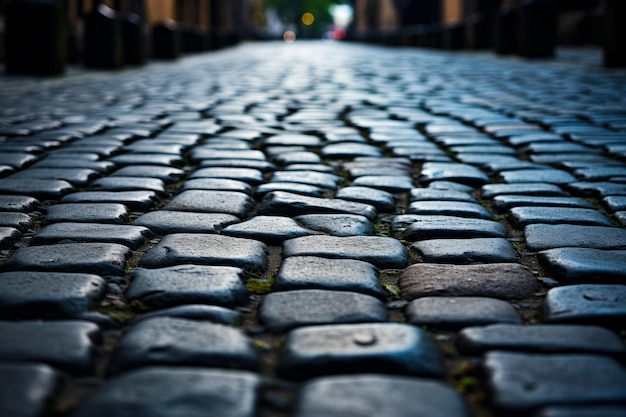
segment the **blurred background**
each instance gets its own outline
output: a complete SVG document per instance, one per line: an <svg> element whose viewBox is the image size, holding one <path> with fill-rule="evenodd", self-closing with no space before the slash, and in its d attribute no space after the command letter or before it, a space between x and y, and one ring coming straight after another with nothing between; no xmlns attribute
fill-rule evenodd
<svg viewBox="0 0 626 417"><path fill-rule="evenodd" d="M0 0L0 63L8 73L45 75L63 73L67 64L78 64L95 68L118 68L125 65L142 65L148 59L176 59L182 54L198 52L230 46L244 40L281 40L291 43L305 39L324 39L336 41L357 41L395 46L455 49L491 49L500 54L515 54L531 58L550 58L558 45L593 45L604 48L606 66L624 66L625 41L626 0Z"/></svg>

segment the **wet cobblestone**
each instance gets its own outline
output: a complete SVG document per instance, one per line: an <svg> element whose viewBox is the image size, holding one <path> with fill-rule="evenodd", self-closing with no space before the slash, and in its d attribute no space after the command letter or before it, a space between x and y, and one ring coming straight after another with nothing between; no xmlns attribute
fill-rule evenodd
<svg viewBox="0 0 626 417"><path fill-rule="evenodd" d="M584 49L550 62L497 57L487 53L382 48L351 43L299 42L295 44L253 43L116 73L73 70L63 79L0 78L0 415L43 417L207 414L238 417L389 416L501 417L624 416L626 309L626 163L626 73L590 65Z"/></svg>

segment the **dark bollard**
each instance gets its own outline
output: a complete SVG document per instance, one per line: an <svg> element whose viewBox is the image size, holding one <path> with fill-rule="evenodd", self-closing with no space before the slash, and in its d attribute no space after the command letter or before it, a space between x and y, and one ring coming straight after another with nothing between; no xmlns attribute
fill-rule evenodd
<svg viewBox="0 0 626 417"><path fill-rule="evenodd" d="M193 27L184 27L180 29L182 39L182 52L187 53L199 52L203 51L207 49L207 35L205 31L199 28Z"/></svg>
<svg viewBox="0 0 626 417"><path fill-rule="evenodd" d="M493 30L492 26L493 20L487 17L482 13L475 13L467 17L466 22L466 39L467 47L474 50L491 48L493 45Z"/></svg>
<svg viewBox="0 0 626 417"><path fill-rule="evenodd" d="M555 56L557 15L555 2L552 0L526 0L520 8L519 15L519 24L518 51L521 56L529 58L550 58Z"/></svg>
<svg viewBox="0 0 626 417"><path fill-rule="evenodd" d="M5 50L6 72L16 74L43 75L56 75L64 73L65 69L67 50L67 23L66 12L61 1L53 0L15 0L6 4L5 9Z"/></svg>
<svg viewBox="0 0 626 417"><path fill-rule="evenodd" d="M500 6L500 8L496 17L495 26L495 33L494 37L495 51L498 54L511 54L517 52L518 24L519 17L517 11L506 5Z"/></svg>
<svg viewBox="0 0 626 417"><path fill-rule="evenodd" d="M143 24L141 19L137 14L129 13L124 19L122 23L124 63L128 65L136 65L134 66L144 65L146 61L146 37L143 28Z"/></svg>
<svg viewBox="0 0 626 417"><path fill-rule="evenodd" d="M181 36L176 22L169 20L155 25L153 29L152 46L152 57L159 59L177 59L181 53Z"/></svg>
<svg viewBox="0 0 626 417"><path fill-rule="evenodd" d="M453 23L444 28L443 39L443 48L451 50L457 50L465 48L466 44L465 34L465 27L463 23L457 22L458 23Z"/></svg>
<svg viewBox="0 0 626 417"><path fill-rule="evenodd" d="M622 0L605 0L604 30L604 54L603 59L605 67L626 67L626 1Z"/></svg>
<svg viewBox="0 0 626 417"><path fill-rule="evenodd" d="M83 62L86 67L94 68L109 69L120 68L123 64L123 52L121 23L116 12L112 9L103 4L99 4L84 19L84 43Z"/></svg>

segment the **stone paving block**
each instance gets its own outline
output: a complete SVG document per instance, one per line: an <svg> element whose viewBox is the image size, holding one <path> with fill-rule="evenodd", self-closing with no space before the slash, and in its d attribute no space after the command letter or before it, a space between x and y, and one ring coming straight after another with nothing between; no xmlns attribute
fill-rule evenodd
<svg viewBox="0 0 626 417"><path fill-rule="evenodd" d="M395 202L393 195L389 192L369 187L351 186L350 186L339 189L334 196L339 199L367 204L375 207L377 211L385 213L386 212L394 212Z"/></svg>
<svg viewBox="0 0 626 417"><path fill-rule="evenodd" d="M609 211L613 212L626 211L626 196L608 196L603 198L603 202L609 210Z"/></svg>
<svg viewBox="0 0 626 417"><path fill-rule="evenodd" d="M488 263L496 263L517 262L517 254L513 246L507 239L501 238L474 238L472 239L434 239L419 241L411 245L411 249L418 252L424 262L439 263L471 263L475 262Z"/></svg>
<svg viewBox="0 0 626 417"><path fill-rule="evenodd" d="M543 309L546 322L555 323L586 323L604 326L619 325L626 319L626 286L614 284L597 285L593 284L579 284L553 288L549 290L544 301Z"/></svg>
<svg viewBox="0 0 626 417"><path fill-rule="evenodd" d="M152 237L150 230L144 227L138 226L108 224L86 223L56 223L43 227L33 238L32 245L49 245L55 243L84 242L116 243L124 245L134 250L138 249L147 239Z"/></svg>
<svg viewBox="0 0 626 417"><path fill-rule="evenodd" d="M66 196L61 199L61 203L91 203L95 204L110 203L118 203L122 204L132 211L138 211L145 212L155 205L157 201L157 196L154 191L93 191L77 192Z"/></svg>
<svg viewBox="0 0 626 417"><path fill-rule="evenodd" d="M442 329L457 329L466 327L498 323L522 324L522 320L511 304L501 300L483 297L423 297L414 300L409 303L405 311L408 322L415 325L432 327Z"/></svg>
<svg viewBox="0 0 626 417"><path fill-rule="evenodd" d="M255 240L216 235L202 234L189 234L181 233L167 235L154 247L144 255L140 262L140 266L148 268L160 268L184 264L210 265L221 266L233 266L256 272L264 271L267 267L268 262L267 247L262 243Z"/></svg>
<svg viewBox="0 0 626 417"><path fill-rule="evenodd" d="M22 169L33 163L38 160L37 156L30 153L14 153L16 152L8 153L9 152L0 154L0 165L6 165L18 170Z"/></svg>
<svg viewBox="0 0 626 417"><path fill-rule="evenodd" d="M623 417L626 413L626 406L612 405L592 405L584 406L578 405L580 406L552 406L544 408L537 413L532 415L535 417Z"/></svg>
<svg viewBox="0 0 626 417"><path fill-rule="evenodd" d="M16 228L10 227L0 227L0 250L10 249L14 244L18 242L21 237L21 233Z"/></svg>
<svg viewBox="0 0 626 417"><path fill-rule="evenodd" d="M579 195L585 197L596 197L619 196L626 196L626 184L622 183L603 181L600 182L574 182L567 184L567 189L571 191L575 195Z"/></svg>
<svg viewBox="0 0 626 417"><path fill-rule="evenodd" d="M305 227L309 229L323 232L333 236L358 236L375 235L375 230L373 224L366 218L360 215L344 214L309 214L295 217L295 220L300 223Z"/></svg>
<svg viewBox="0 0 626 417"><path fill-rule="evenodd" d="M56 272L97 274L103 276L107 275L124 276L126 259L130 257L130 249L123 245L112 243L66 243L51 245L26 247L17 249L4 265L5 270L10 271L17 270L26 271Z"/></svg>
<svg viewBox="0 0 626 417"><path fill-rule="evenodd" d="M156 178L161 180L166 184L171 184L179 181L183 179L186 173L182 169L171 167L166 167L150 165L132 165L123 167L117 170L109 176L114 177L118 176L125 177L137 177Z"/></svg>
<svg viewBox="0 0 626 417"><path fill-rule="evenodd" d="M455 201L477 203L476 199L468 193L451 190L441 190L425 188L416 188L410 191L410 202L425 201Z"/></svg>
<svg viewBox="0 0 626 417"><path fill-rule="evenodd" d="M482 172L478 169L470 165L455 163L425 163L422 167L419 179L420 183L424 184L428 184L434 181L443 180L456 182L473 187L479 187L489 182L489 178Z"/></svg>
<svg viewBox="0 0 626 417"><path fill-rule="evenodd" d="M136 165L149 165L169 167L175 167L179 168L183 166L183 158L179 155L172 155L156 153L152 154L136 153L127 153L110 157L108 160L120 167Z"/></svg>
<svg viewBox="0 0 626 417"><path fill-rule="evenodd" d="M250 211L254 209L254 202L250 196L246 194L237 192L221 191L188 190L180 193L164 206L165 210L231 214L240 218L244 218Z"/></svg>
<svg viewBox="0 0 626 417"><path fill-rule="evenodd" d="M218 324L184 319L165 317L157 317L140 321L133 325L115 348L108 369L109 374L117 374L134 368L155 365L167 365L230 368L248 370L256 370L258 364L255 350L250 340L238 329Z"/></svg>
<svg viewBox="0 0 626 417"><path fill-rule="evenodd" d="M128 223L129 219L128 209L124 205L116 203L104 203L102 204L58 204L48 207L46 214L42 221L43 225L66 222L83 223L106 223L119 225Z"/></svg>
<svg viewBox="0 0 626 417"><path fill-rule="evenodd" d="M94 181L89 187L90 190L95 191L126 191L147 190L156 192L159 195L164 195L166 191L164 182L158 178L132 177L123 177L112 177L100 178Z"/></svg>
<svg viewBox="0 0 626 417"><path fill-rule="evenodd" d="M356 178L352 183L353 186L368 187L385 191L392 193L399 193L406 192L414 188L413 182L410 176L406 175L369 175Z"/></svg>
<svg viewBox="0 0 626 417"><path fill-rule="evenodd" d="M579 208L593 209L594 207L590 202L578 198L568 197L529 196L519 195L498 195L493 198L492 203L492 207L499 213L503 213L515 207L556 207Z"/></svg>
<svg viewBox="0 0 626 417"><path fill-rule="evenodd" d="M253 188L248 184L241 181L227 179L209 178L199 178L186 181L184 182L182 190L205 190L228 191L241 192L247 194L251 194Z"/></svg>
<svg viewBox="0 0 626 417"><path fill-rule="evenodd" d="M306 184L286 182L267 182L269 183L262 184L257 187L254 194L254 198L261 201L268 194L275 191L280 191L314 197L322 197L323 194L328 192L330 190Z"/></svg>
<svg viewBox="0 0 626 417"><path fill-rule="evenodd" d="M311 234L311 232L301 226L293 219L287 217L269 216L255 216L249 220L239 223L232 224L226 227L222 231L223 234L237 237L255 239L263 242L267 244L279 245L286 240Z"/></svg>
<svg viewBox="0 0 626 417"><path fill-rule="evenodd" d="M31 179L21 178L14 179L12 177L0 179L0 193L32 197L41 200L57 200L65 195L74 191L76 189L68 182L63 180L49 179L38 179L36 182Z"/></svg>
<svg viewBox="0 0 626 417"><path fill-rule="evenodd" d="M574 173L578 179L585 181L605 181L613 177L626 175L626 166L609 166L604 165L600 166L596 166L575 169Z"/></svg>
<svg viewBox="0 0 626 417"><path fill-rule="evenodd" d="M434 417L469 417L468 408L460 395L449 387L439 382L425 379L373 374L362 375L321 377L305 384L301 389L294 416L299 417L343 417L349 415L353 417L383 416L408 417L420 415Z"/></svg>
<svg viewBox="0 0 626 417"><path fill-rule="evenodd" d="M552 196L556 197L561 196L567 196L567 193L561 189L557 184L539 183L519 183L497 184L486 184L481 189L481 197L486 199L493 198L500 195L513 195L536 196Z"/></svg>
<svg viewBox="0 0 626 417"><path fill-rule="evenodd" d="M41 204L38 200L32 197L19 195L0 195L0 210L4 212L29 212L34 210Z"/></svg>
<svg viewBox="0 0 626 417"><path fill-rule="evenodd" d="M189 367L170 367L152 366L129 372L108 381L81 405L74 415L78 417L104 417L113 415L121 417L138 417L159 416L163 417L212 415L223 417L254 417L259 379L257 375L248 372L213 369L201 369Z"/></svg>
<svg viewBox="0 0 626 417"><path fill-rule="evenodd" d="M262 143L263 146L295 146L314 147L318 147L322 145L322 140L318 137L313 135L295 134L281 134L279 135L273 135L263 140Z"/></svg>
<svg viewBox="0 0 626 417"><path fill-rule="evenodd" d="M482 219L465 218L452 216L414 215L411 217L408 215L402 218L408 223L405 227L404 233L407 240L412 241L428 239L445 238L493 238L506 237L507 231L505 227L498 222ZM398 228L397 224L394 228Z"/></svg>
<svg viewBox="0 0 626 417"><path fill-rule="evenodd" d="M342 142L344 143L334 143L326 145L321 149L321 155L326 158L352 158L362 156L378 157L382 155L381 150L377 147L362 143Z"/></svg>
<svg viewBox="0 0 626 417"><path fill-rule="evenodd" d="M159 269L151 269L137 268L133 270L131 282L125 294L126 298L130 301L137 300L147 307L158 309L187 304L211 304L228 307L244 306L248 300L248 292L245 285L247 277L243 269L232 267L218 266L181 265Z"/></svg>
<svg viewBox="0 0 626 417"><path fill-rule="evenodd" d="M100 157L97 154L95 160L91 160L84 157L84 155L92 155L90 154L80 154L81 158L77 153L69 153L67 154L60 154L53 156L49 156L35 163L30 166L31 169L52 168L80 168L87 169L98 172L102 175L106 174L112 171L116 168L115 164L109 161L101 161L96 159Z"/></svg>
<svg viewBox="0 0 626 417"><path fill-rule="evenodd" d="M408 260L408 252L401 242L393 238L376 236L353 236L345 237L314 235L292 239L284 242L283 247L283 256L287 258L293 256L318 256L332 258L361 260L372 264L381 269L401 269L407 266Z"/></svg>
<svg viewBox="0 0 626 417"><path fill-rule="evenodd" d="M457 342L460 352L469 355L480 355L486 352L495 350L502 351L534 352L539 353L593 353L603 355L623 356L626 352L626 347L617 334L601 327L577 325L532 325L524 326L508 324L494 324L489 326L464 328L458 335Z"/></svg>
<svg viewBox="0 0 626 417"><path fill-rule="evenodd" d="M604 250L589 248L557 248L543 251L538 253L538 258L541 263L553 277L564 283L578 283L582 282L595 283L623 283L624 271L626 267L626 250Z"/></svg>
<svg viewBox="0 0 626 417"><path fill-rule="evenodd" d="M0 227L4 227L17 229L19 232L23 233L30 229L32 229L34 225L33 219L28 215L23 213L11 212L0 212Z"/></svg>
<svg viewBox="0 0 626 417"><path fill-rule="evenodd" d="M348 259L332 259L308 256L295 256L284 259L272 284L272 291L285 291L303 289L321 289L357 292L383 298L385 294L378 280L378 271L374 266L366 262Z"/></svg>
<svg viewBox="0 0 626 417"><path fill-rule="evenodd" d="M270 180L270 182L289 182L305 184L331 190L335 190L341 178L334 174L312 171L275 171Z"/></svg>
<svg viewBox="0 0 626 417"><path fill-rule="evenodd" d="M309 214L339 214L337 213L362 215L370 220L374 220L377 215L376 208L367 204L336 199L329 199L306 196L288 192L278 191L267 193L258 210L257 214L262 215L282 215L292 217Z"/></svg>
<svg viewBox="0 0 626 417"><path fill-rule="evenodd" d="M369 323L365 324L353 324L313 326L293 330L289 333L281 351L277 371L278 375L286 379L302 380L323 375L353 373L377 373L400 374L437 378L443 377L444 372L442 359L434 340L429 334L413 326L397 323Z"/></svg>
<svg viewBox="0 0 626 417"><path fill-rule="evenodd" d="M327 324L382 322L387 320L385 305L378 299L368 295L351 292L313 289L305 289L271 293L264 297L259 308L259 319L270 332L281 333L296 327Z"/></svg>
<svg viewBox="0 0 626 417"><path fill-rule="evenodd" d="M187 304L154 311L142 314L135 317L135 321L150 319L156 317L168 317L206 321L233 326L241 325L242 315L240 312L227 308L213 305L195 304Z"/></svg>
<svg viewBox="0 0 626 417"><path fill-rule="evenodd" d="M493 217L489 211L478 203L467 202L463 201L416 201L411 203L410 204L407 213L421 215L432 215L449 216L473 218L487 219L488 220L492 219Z"/></svg>
<svg viewBox="0 0 626 417"><path fill-rule="evenodd" d="M180 211L161 210L157 210L143 214L132 223L137 226L143 226L150 229L154 233L164 235L178 233L218 233L225 227L230 224L240 221L238 217L231 214L213 213L204 213Z"/></svg>
<svg viewBox="0 0 626 417"><path fill-rule="evenodd" d="M576 247L600 249L626 249L626 230L616 227L573 225L568 224L562 225L538 224L530 224L524 228L524 232L527 248L532 251L541 251L549 249L564 247Z"/></svg>
<svg viewBox="0 0 626 417"><path fill-rule="evenodd" d="M107 292L106 282L97 275L56 272L38 272L16 271L0 273L0 317L7 319L81 319L88 319L88 313L94 304L104 298Z"/></svg>
<svg viewBox="0 0 626 417"><path fill-rule="evenodd" d="M196 147L192 150L190 155L192 160L196 161L210 159L242 159L265 160L265 155L262 151L256 150L223 149L218 149L207 147L201 145L201 146Z"/></svg>
<svg viewBox="0 0 626 417"><path fill-rule="evenodd" d="M283 171L301 171L306 170L325 173L331 174L337 172L335 167L323 164L317 164L295 163L293 164L287 165L283 167Z"/></svg>
<svg viewBox="0 0 626 417"><path fill-rule="evenodd" d="M11 175L11 179L16 180L26 180L35 182L39 182L39 180L63 180L77 187L83 187L88 186L89 182L100 176L100 173L94 170L78 168L36 168L38 169L29 168Z"/></svg>
<svg viewBox="0 0 626 417"><path fill-rule="evenodd" d="M0 405L0 415L16 417L37 417L45 415L49 402L57 391L61 381L60 375L52 368L46 365L38 364L32 364L0 363L0 397L2 401Z"/></svg>
<svg viewBox="0 0 626 417"><path fill-rule="evenodd" d="M372 176L385 176L402 177L406 177L410 176L411 170L403 166L393 166L395 165L387 166L380 166L376 165L368 166L358 166L353 167L346 170L351 179L356 179L361 177ZM403 182L407 181L403 178L401 178Z"/></svg>
<svg viewBox="0 0 626 417"><path fill-rule="evenodd" d="M498 173L505 183L530 183L534 182L538 183L557 184L555 185L564 184L568 184L577 180L570 174L568 172L556 169L535 169L525 170L504 171Z"/></svg>
<svg viewBox="0 0 626 417"><path fill-rule="evenodd" d="M259 169L231 167L207 167L205 168L201 168L193 172L189 177L189 179L205 178L213 178L230 179L245 182L251 185L257 185L263 183L263 174Z"/></svg>
<svg viewBox="0 0 626 417"><path fill-rule="evenodd" d="M200 161L200 167L205 168L211 168L220 167L233 169L234 168L241 168L257 170L263 173L271 172L277 169L273 163L265 160L243 159L213 159L211 160L204 160Z"/></svg>
<svg viewBox="0 0 626 417"><path fill-rule="evenodd" d="M513 263L497 264L457 265L435 264L422 263L409 266L400 274L398 283L402 292L402 297L409 300L421 297L434 296L469 296L490 297L502 299L522 299L532 297L539 288L535 277L528 269L521 265Z"/></svg>
<svg viewBox="0 0 626 417"><path fill-rule="evenodd" d="M92 372L94 366L93 353L93 341L100 336L99 328L95 324L83 321L69 320L65 321L32 321L12 322L4 321L0 322L0 362L11 362L44 363L56 368L75 374L86 374Z"/></svg>
<svg viewBox="0 0 626 417"><path fill-rule="evenodd" d="M509 210L508 215L511 224L518 229L522 229L527 226L534 223L551 224L565 224L580 225L603 226L612 226L611 221L595 209L572 208L564 207L516 207Z"/></svg>
<svg viewBox="0 0 626 417"><path fill-rule="evenodd" d="M509 415L527 415L532 410L543 406L565 404L574 405L603 402L624 402L626 398L626 371L614 360L603 356L574 354L560 355L536 355L502 352L492 352L487 354L484 364L493 405L500 411ZM520 375L520 369L525 370Z"/></svg>

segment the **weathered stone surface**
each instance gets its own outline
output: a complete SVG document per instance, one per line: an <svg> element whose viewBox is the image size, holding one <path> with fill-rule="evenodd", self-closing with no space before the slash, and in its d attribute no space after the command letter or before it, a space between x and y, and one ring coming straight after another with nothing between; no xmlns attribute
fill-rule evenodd
<svg viewBox="0 0 626 417"><path fill-rule="evenodd" d="M402 291L403 298L410 300L421 297L430 296L479 296L503 299L520 299L532 297L538 289L537 280L531 272L520 264L511 263L499 264L469 265L423 264L413 264L405 269L399 277L399 285Z"/></svg>
<svg viewBox="0 0 626 417"><path fill-rule="evenodd" d="M626 211L626 196L608 196L602 199L607 208L612 212Z"/></svg>
<svg viewBox="0 0 626 417"><path fill-rule="evenodd" d="M471 202L475 203L477 200L468 193L451 190L441 190L426 188L414 188L410 193L410 202L423 201L454 201Z"/></svg>
<svg viewBox="0 0 626 417"><path fill-rule="evenodd" d="M190 179L183 184L182 190L205 190L228 191L241 192L247 194L251 194L252 187L248 184L242 181L228 179L214 178L199 178L195 179Z"/></svg>
<svg viewBox="0 0 626 417"><path fill-rule="evenodd" d="M164 235L176 233L218 233L225 227L230 224L238 222L239 218L231 214L213 213L204 213L180 211L160 210L156 210L144 214L137 218L132 224L145 227L157 234Z"/></svg>
<svg viewBox="0 0 626 417"><path fill-rule="evenodd" d="M373 235L375 231L374 227L368 219L360 215L344 214L311 214L298 216L294 219L309 229L320 231L335 236L358 236Z"/></svg>
<svg viewBox="0 0 626 417"><path fill-rule="evenodd" d="M254 194L254 198L261 201L267 194L276 191L280 191L314 197L321 197L327 190L316 186L305 184L289 182L271 182L262 184L257 187Z"/></svg>
<svg viewBox="0 0 626 417"><path fill-rule="evenodd" d="M368 262L381 269L402 269L408 264L408 254L406 248L397 240L392 238L375 236L358 236L342 237L314 235L289 240L284 243L283 248L284 257L297 256L318 256L331 258L352 259Z"/></svg>
<svg viewBox="0 0 626 417"><path fill-rule="evenodd" d="M237 311L227 308L213 305L195 304L187 304L146 313L135 317L136 321L159 317L168 317L206 321L233 326L240 325L243 316Z"/></svg>
<svg viewBox="0 0 626 417"><path fill-rule="evenodd" d="M166 191L164 182L158 178L132 177L106 177L104 178L100 178L91 183L89 189L93 191L129 191L144 190L153 191L162 196Z"/></svg>
<svg viewBox="0 0 626 417"><path fill-rule="evenodd" d="M311 135L297 134L281 134L279 135L274 135L267 138L262 141L263 146L296 146L315 147L319 147L322 143L321 139L316 136Z"/></svg>
<svg viewBox="0 0 626 417"><path fill-rule="evenodd" d="M98 177L100 174L96 171L88 169L76 168L29 168L11 175L11 179L16 180L26 180L34 182L56 180L66 181L76 187L86 187L90 181Z"/></svg>
<svg viewBox="0 0 626 417"><path fill-rule="evenodd" d="M387 315L384 304L378 299L368 295L343 291L308 289L271 293L265 296L259 308L259 319L272 332L283 332L296 327L326 324L381 322L386 321Z"/></svg>
<svg viewBox="0 0 626 417"><path fill-rule="evenodd" d="M232 266L258 272L266 269L268 261L266 245L255 240L216 235L200 234L181 234L166 235L157 245L144 255L139 265L148 268L159 268L184 264L212 265L221 266Z"/></svg>
<svg viewBox="0 0 626 417"><path fill-rule="evenodd" d="M568 172L556 169L531 169L527 170L521 169L523 170L503 171L499 173L505 183L530 183L534 182L538 183L557 184L568 184L576 181L575 177L568 173Z"/></svg>
<svg viewBox="0 0 626 417"><path fill-rule="evenodd" d="M322 157L331 158L352 158L360 156L364 156L377 157L382 155L381 150L377 147L363 143L346 142L342 143L334 143L324 146L321 150Z"/></svg>
<svg viewBox="0 0 626 417"><path fill-rule="evenodd" d="M414 185L410 176L406 175L369 175L356 178L351 184L355 186L368 187L385 191L392 193L399 193L406 192L413 189Z"/></svg>
<svg viewBox="0 0 626 417"><path fill-rule="evenodd" d="M482 172L478 169L470 165L455 163L425 163L422 167L419 179L420 183L424 184L428 184L432 182L441 180L457 182L463 184L473 187L479 187L489 182L489 178Z"/></svg>
<svg viewBox="0 0 626 417"><path fill-rule="evenodd" d="M189 176L190 179L203 178L216 178L238 180L253 185L259 185L263 180L263 173L256 169L249 168L211 167L198 169Z"/></svg>
<svg viewBox="0 0 626 417"><path fill-rule="evenodd" d="M57 204L49 207L43 220L43 225L66 222L83 223L95 223L126 224L128 221L128 210L124 205L116 203L103 203L101 204Z"/></svg>
<svg viewBox="0 0 626 417"><path fill-rule="evenodd" d="M337 191L335 198L372 205L380 212L393 212L395 203L393 195L389 192L369 187L349 186L350 187L345 187Z"/></svg>
<svg viewBox="0 0 626 417"><path fill-rule="evenodd" d="M4 212L28 212L33 210L40 205L39 201L32 197L20 195L0 195L0 210Z"/></svg>
<svg viewBox="0 0 626 417"><path fill-rule="evenodd" d="M21 237L21 233L16 228L10 227L0 227L0 250L8 249L12 247Z"/></svg>
<svg viewBox="0 0 626 417"><path fill-rule="evenodd" d="M244 222L229 225L223 229L223 234L237 237L248 238L259 240L269 244L279 245L285 240L303 236L310 235L309 231L302 227L293 219L285 217L271 216L256 216Z"/></svg>
<svg viewBox="0 0 626 417"><path fill-rule="evenodd" d="M624 273L626 266L626 250L605 250L582 248L557 248L543 251L538 253L538 258L550 274L563 283L575 283L579 282L598 283L623 283Z"/></svg>
<svg viewBox="0 0 626 417"><path fill-rule="evenodd" d="M39 179L35 181L23 178L19 179L8 178L0 179L0 193L7 194L26 195L41 200L57 200L70 192L74 191L74 187L68 182L63 180L49 179Z"/></svg>
<svg viewBox="0 0 626 417"><path fill-rule="evenodd" d="M103 299L107 291L106 283L100 276L84 274L15 271L11 272L0 273L0 317L7 319L68 319L89 318L87 314L94 303Z"/></svg>
<svg viewBox="0 0 626 417"><path fill-rule="evenodd" d="M84 192L77 192L66 196L61 199L61 203L93 203L97 204L104 203L120 203L127 207L132 211L147 211L156 203L157 199L156 193L152 191L88 191Z"/></svg>
<svg viewBox="0 0 626 417"><path fill-rule="evenodd" d="M0 397L2 401L0 405L0 415L15 417L38 417L45 414L48 403L56 392L61 381L60 377L54 369L46 365L21 363L1 363L0 368Z"/></svg>
<svg viewBox="0 0 626 417"><path fill-rule="evenodd" d="M545 320L552 323L587 323L605 326L618 325L626 319L626 285L606 285L580 284L553 288L549 290L544 301L543 307Z"/></svg>
<svg viewBox="0 0 626 417"><path fill-rule="evenodd" d="M378 280L378 272L372 264L362 261L347 259L332 259L309 256L294 256L286 259L282 262L274 280L272 287L273 291L285 291L303 289L319 289L349 291L372 295L380 298L384 297L384 292Z"/></svg>
<svg viewBox="0 0 626 417"><path fill-rule="evenodd" d="M522 320L510 303L501 300L481 297L424 297L413 300L409 303L405 311L409 323L417 325L446 329L454 329L472 326L500 323L521 324Z"/></svg>
<svg viewBox="0 0 626 417"><path fill-rule="evenodd" d="M313 171L276 171L271 177L270 182L289 182L305 184L331 190L336 189L341 177L333 174Z"/></svg>
<svg viewBox="0 0 626 417"><path fill-rule="evenodd" d="M247 159L206 159L200 161L200 166L203 168L213 168L217 167L230 168L240 168L251 169L263 172L271 172L276 170L276 166L270 162L265 160ZM245 182L255 183L258 177L255 173L253 182L247 181ZM220 174L214 173L218 176Z"/></svg>
<svg viewBox="0 0 626 417"><path fill-rule="evenodd" d="M466 328L460 332L457 341L458 346L462 354L479 355L492 350L547 353L594 353L606 355L623 355L626 351L626 346L615 333L600 327L576 325L534 325L524 326L505 324L495 324L490 326Z"/></svg>
<svg viewBox="0 0 626 417"><path fill-rule="evenodd" d="M458 201L418 201L410 203L407 213L421 215L437 215L461 217L485 219L492 219L493 217L489 211L479 204L470 202Z"/></svg>
<svg viewBox="0 0 626 417"><path fill-rule="evenodd" d="M250 340L238 329L218 324L168 317L157 317L137 322L121 340L114 351L108 368L109 374L116 374L134 368L155 365L167 365L216 367L255 370L258 364L255 351Z"/></svg>
<svg viewBox="0 0 626 417"><path fill-rule="evenodd" d="M481 189L481 197L486 198L493 198L500 195L513 195L536 196L567 196L567 193L562 190L558 185L545 183L534 183L519 183L497 184L490 184L484 185Z"/></svg>
<svg viewBox="0 0 626 417"><path fill-rule="evenodd" d="M370 323L366 324L354 324L313 326L297 329L289 333L281 352L277 371L280 376L289 379L302 380L321 375L351 373L379 373L402 374L430 377L441 377L444 373L442 362L438 348L429 334L413 326L397 323Z"/></svg>
<svg viewBox="0 0 626 417"><path fill-rule="evenodd" d="M604 181L606 182L575 182L567 184L567 188L575 195L580 195L584 197L626 196L626 184L622 183L612 182Z"/></svg>
<svg viewBox="0 0 626 417"><path fill-rule="evenodd" d="M244 283L248 278L242 269L233 267L219 266L182 265L159 269L151 269L137 268L133 271L132 280L125 294L126 298L131 301L136 300L151 308L162 308L175 306L183 304L213 304L221 306L233 307L245 305L248 300L248 293Z"/></svg>
<svg viewBox="0 0 626 417"><path fill-rule="evenodd" d="M87 223L56 223L44 227L34 236L32 244L37 245L46 245L61 242L89 242L116 243L124 245L134 250L141 246L152 234L149 229L138 226L107 224Z"/></svg>
<svg viewBox="0 0 626 417"><path fill-rule="evenodd" d="M23 233L32 228L34 224L33 219L28 215L23 213L11 212L0 212L0 227L5 227L17 229L19 232Z"/></svg>
<svg viewBox="0 0 626 417"><path fill-rule="evenodd" d="M363 375L323 377L312 381L302 386L295 413L296 417L340 417L349 416L356 417L381 416L410 417L420 415L435 417L469 417L467 406L459 394L449 387L439 382L424 379L395 376Z"/></svg>
<svg viewBox="0 0 626 417"><path fill-rule="evenodd" d="M602 249L626 249L626 230L615 227L572 225L531 224L524 228L524 233L528 249L534 251L539 251L562 247L576 247Z"/></svg>
<svg viewBox="0 0 626 417"><path fill-rule="evenodd" d="M594 209L593 205L587 201L581 199L570 197L529 196L519 195L498 195L492 199L492 206L498 213L503 213L513 208L525 206L550 207L558 207L579 208Z"/></svg>
<svg viewBox="0 0 626 417"><path fill-rule="evenodd" d="M406 215L401 218L406 221L404 232L406 240L413 241L428 239L463 238L495 238L506 237L507 231L505 227L498 222L489 220L458 217L453 216L413 215ZM402 227L396 222L394 229L397 230Z"/></svg>
<svg viewBox="0 0 626 417"><path fill-rule="evenodd" d="M472 239L433 239L420 241L412 244L411 249L418 252L424 262L441 263L470 263L474 262L491 263L517 262L517 254L513 246L507 239L501 238L474 238Z"/></svg>
<svg viewBox="0 0 626 417"><path fill-rule="evenodd" d="M90 373L93 369L94 364L92 351L93 347L92 341L99 336L99 329L95 324L82 321L71 321L40 321L0 322L0 361L7 362L35 362L44 363L71 373L84 374Z"/></svg>
<svg viewBox="0 0 626 417"><path fill-rule="evenodd" d="M16 250L3 266L9 271L18 270L29 271L80 273L95 274L103 276L107 275L124 276L126 260L130 255L130 249L123 245L111 243L66 243L53 245L25 247Z"/></svg>
<svg viewBox="0 0 626 417"><path fill-rule="evenodd" d="M626 371L615 361L607 357L592 355L536 355L502 352L492 352L487 354L484 365L488 380L488 387L491 393L493 405L507 415L526 415L534 409L544 406L558 404L567 404L574 405L599 402L624 402L626 398Z"/></svg>
<svg viewBox="0 0 626 417"><path fill-rule="evenodd" d="M355 214L364 216L371 220L375 219L377 213L374 207L366 204L336 199L328 199L311 197L280 191L267 193L258 210L258 214L263 215L276 215L295 216L309 214L330 214L334 213Z"/></svg>
<svg viewBox="0 0 626 417"><path fill-rule="evenodd" d="M580 405L576 406L552 406L544 408L532 416L536 417L621 417L626 415L626 406L610 405Z"/></svg>
<svg viewBox="0 0 626 417"><path fill-rule="evenodd" d="M218 191L192 190L188 190L180 193L164 206L165 210L231 214L240 218L244 218L254 207L254 202L250 196L246 194L238 192Z"/></svg>
<svg viewBox="0 0 626 417"><path fill-rule="evenodd" d="M168 167L149 165L132 165L130 166L126 166L117 170L110 175L113 177L117 176L128 177L136 177L157 178L161 180L166 184L174 183L183 179L186 173L181 169L172 167Z"/></svg>
<svg viewBox="0 0 626 417"><path fill-rule="evenodd" d="M584 225L607 226L612 226L610 220L595 209L572 208L562 207L516 207L508 211L508 215L511 222L514 227L521 229L528 225L533 223L554 224L571 224Z"/></svg>
<svg viewBox="0 0 626 417"><path fill-rule="evenodd" d="M204 415L213 415L222 417L254 417L256 400L259 383L258 376L248 372L211 369L199 369L195 367L165 367L155 366L129 372L108 381L80 406L74 415L78 417L104 417L113 415L121 417L139 417L154 416L171 417L184 415L192 417Z"/></svg>

